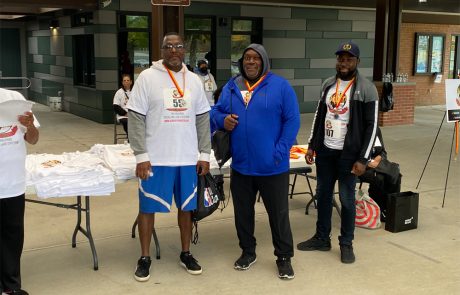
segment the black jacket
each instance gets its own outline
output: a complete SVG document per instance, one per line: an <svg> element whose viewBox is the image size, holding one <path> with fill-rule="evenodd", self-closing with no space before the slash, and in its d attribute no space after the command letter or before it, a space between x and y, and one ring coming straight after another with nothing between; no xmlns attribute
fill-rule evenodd
<svg viewBox="0 0 460 295"><path fill-rule="evenodd" d="M351 90L350 109L350 115L347 133L345 137L342 158L349 159L358 160L365 165L370 158L377 131L378 121L378 94L375 85L357 72L355 82ZM328 91L336 82L336 75L324 81L321 91L321 99L319 100L313 123L312 130L308 143L310 148L317 152L324 148L324 123L327 111L326 98Z"/></svg>

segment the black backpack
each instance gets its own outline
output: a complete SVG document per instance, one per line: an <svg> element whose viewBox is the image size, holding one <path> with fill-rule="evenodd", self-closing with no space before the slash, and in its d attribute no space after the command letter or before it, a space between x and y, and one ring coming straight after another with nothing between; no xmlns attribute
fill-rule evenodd
<svg viewBox="0 0 460 295"><path fill-rule="evenodd" d="M394 109L393 108L394 103L393 96L393 87L391 83L389 82L384 82L383 85L382 93L382 97L379 102L379 110L382 112L387 112Z"/></svg>

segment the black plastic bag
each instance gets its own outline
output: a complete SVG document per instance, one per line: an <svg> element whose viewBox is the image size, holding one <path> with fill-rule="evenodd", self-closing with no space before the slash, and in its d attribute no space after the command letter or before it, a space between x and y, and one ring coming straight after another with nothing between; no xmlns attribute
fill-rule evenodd
<svg viewBox="0 0 460 295"><path fill-rule="evenodd" d="M393 92L393 87L391 83L389 82L384 82L383 85L382 93L382 97L379 102L379 110L382 112L387 112L391 110L393 110L394 103Z"/></svg>
<svg viewBox="0 0 460 295"><path fill-rule="evenodd" d="M192 238L192 243L197 244L199 236L198 233L198 222L204 218L210 215L219 208L220 203L225 201L225 196L221 190L220 191L213 176L209 173L204 176L198 175L197 196L197 208L192 213L192 220L194 228L194 232Z"/></svg>
<svg viewBox="0 0 460 295"><path fill-rule="evenodd" d="M231 157L231 153L230 138L231 133L223 130L218 130L213 133L211 141L213 151L217 162L220 169Z"/></svg>
<svg viewBox="0 0 460 295"><path fill-rule="evenodd" d="M192 213L192 219L194 222L199 221L206 217L210 215L219 208L220 201L224 201L224 197L217 187L216 183L212 175L209 173L203 176L199 175L198 177L197 194L197 208Z"/></svg>

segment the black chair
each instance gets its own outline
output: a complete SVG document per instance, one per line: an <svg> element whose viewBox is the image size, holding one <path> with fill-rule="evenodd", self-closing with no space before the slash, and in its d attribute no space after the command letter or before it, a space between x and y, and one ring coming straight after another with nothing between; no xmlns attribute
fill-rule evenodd
<svg viewBox="0 0 460 295"><path fill-rule="evenodd" d="M154 240L156 251L156 259L159 260L160 258L160 247L157 235L154 227L152 230L152 235ZM136 228L138 224L137 218L136 218L134 223L132 227L132 238L135 238L136 236L135 234Z"/></svg>
<svg viewBox="0 0 460 295"><path fill-rule="evenodd" d="M114 114L114 144L118 144L119 141L127 141L128 139L128 137L123 128L123 127L118 121L116 117L116 114Z"/></svg>

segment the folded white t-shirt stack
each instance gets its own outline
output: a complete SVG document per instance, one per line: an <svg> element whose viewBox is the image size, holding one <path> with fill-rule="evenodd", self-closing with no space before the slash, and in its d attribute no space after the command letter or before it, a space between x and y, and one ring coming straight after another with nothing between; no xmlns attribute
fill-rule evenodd
<svg viewBox="0 0 460 295"><path fill-rule="evenodd" d="M122 180L126 180L130 179L135 178L136 160L132 149L131 149L129 144L123 144L109 145L95 144L89 151L99 156L104 162L106 166L110 168L114 172L117 179Z"/></svg>
<svg viewBox="0 0 460 295"><path fill-rule="evenodd" d="M115 191L115 183L112 171L106 168L102 160L94 154L87 152L75 152L73 153L64 153L60 155L44 154L34 154L28 155L26 161L27 180L27 185L33 185L38 197L42 198L76 196L78 195L91 196L109 195Z"/></svg>

